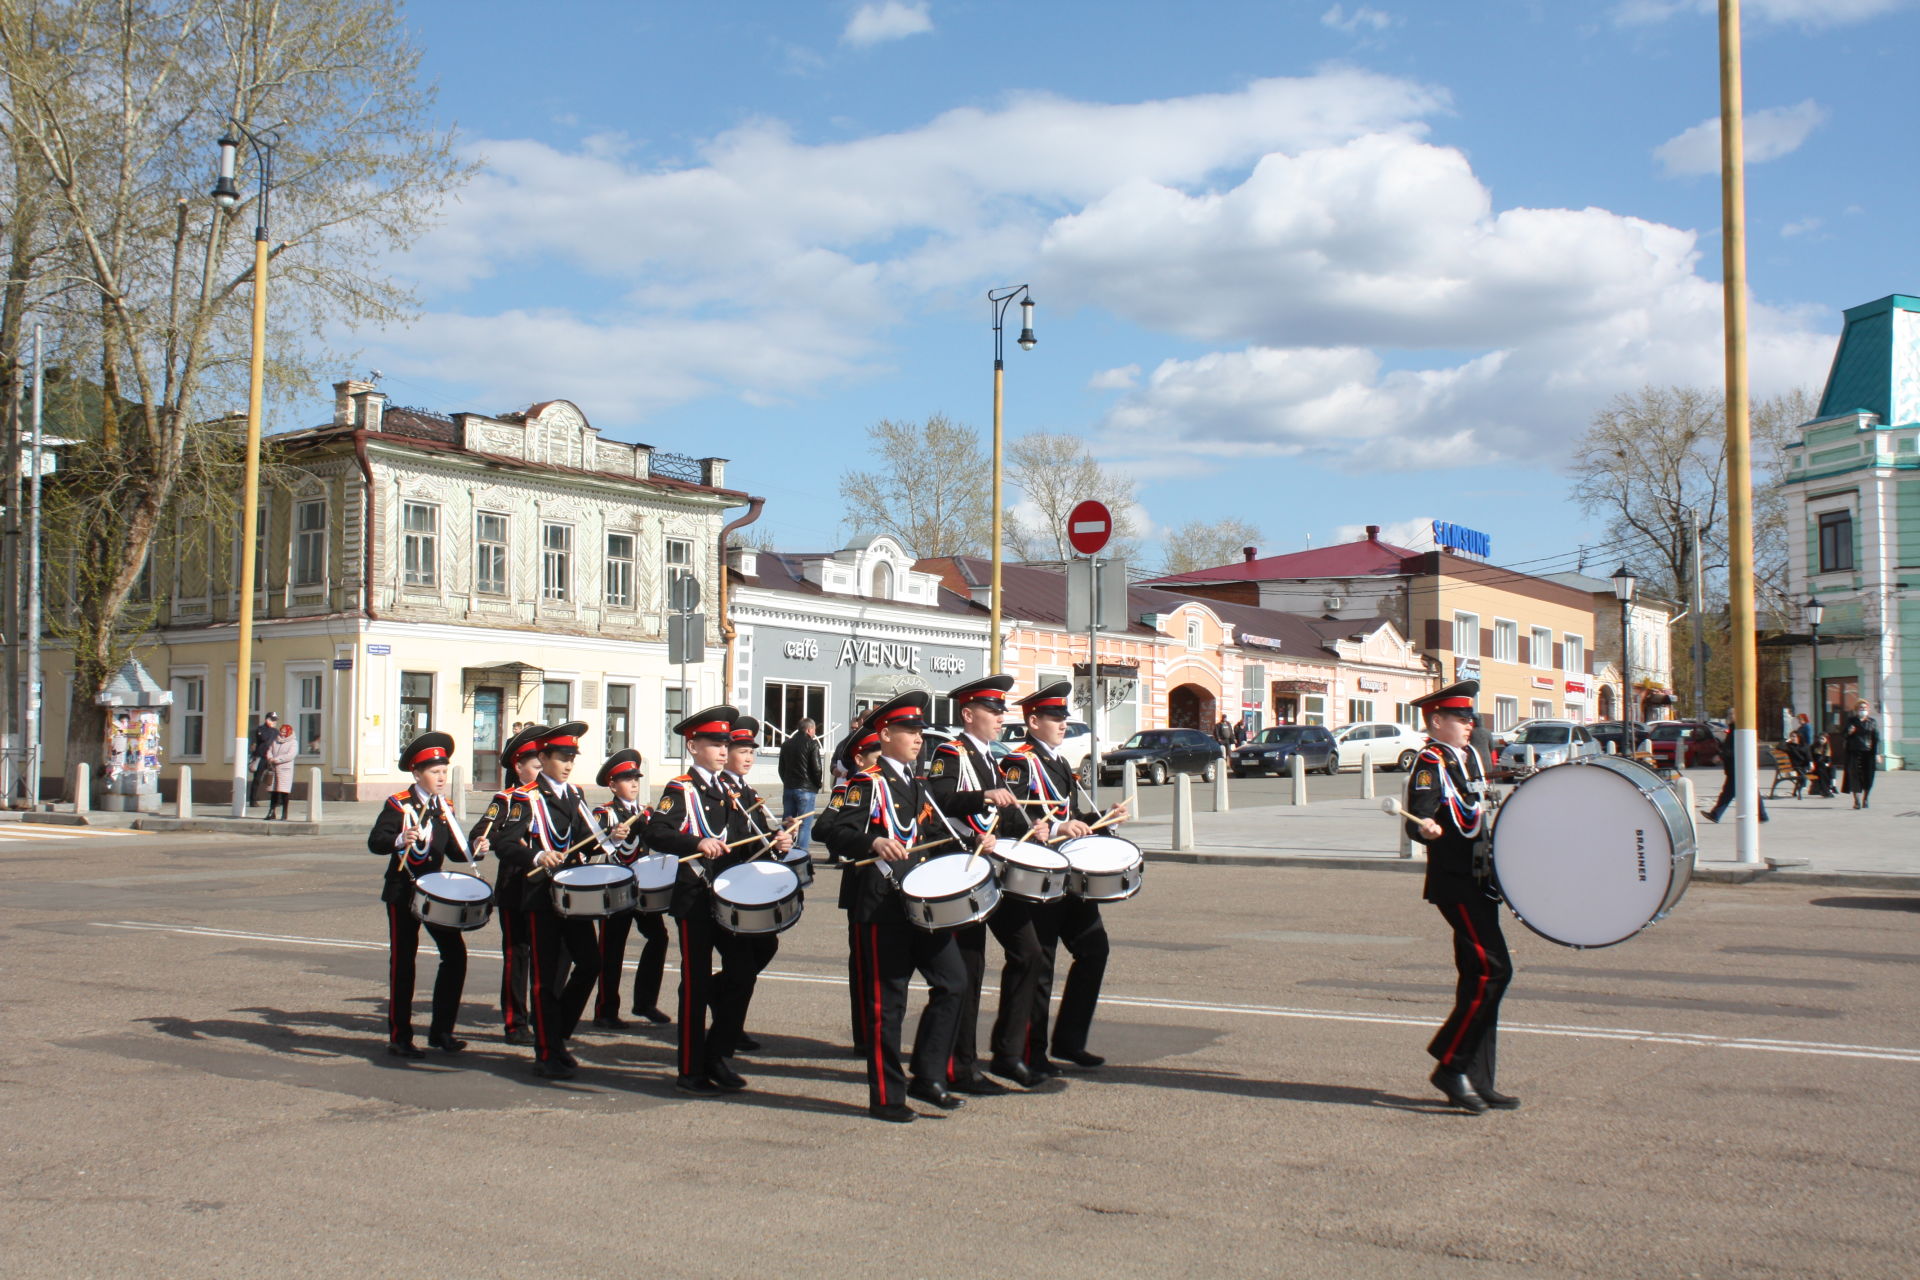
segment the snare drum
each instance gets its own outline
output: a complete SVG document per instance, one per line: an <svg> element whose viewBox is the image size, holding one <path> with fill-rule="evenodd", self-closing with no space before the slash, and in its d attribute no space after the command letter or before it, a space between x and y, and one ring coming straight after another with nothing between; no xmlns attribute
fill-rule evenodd
<svg viewBox="0 0 1920 1280"><path fill-rule="evenodd" d="M782 864L792 870L803 888L811 884L814 879L814 870L810 851L791 850L783 857Z"/></svg>
<svg viewBox="0 0 1920 1280"><path fill-rule="evenodd" d="M804 906L798 876L783 863L762 860L742 863L721 872L713 878L711 889L712 911L717 922L728 931L739 934L768 934L781 932L790 927L800 918Z"/></svg>
<svg viewBox="0 0 1920 1280"><path fill-rule="evenodd" d="M489 922L493 909L493 891L486 881L467 873L440 871L415 877L412 904L412 914L423 923L464 931L479 929Z"/></svg>
<svg viewBox="0 0 1920 1280"><path fill-rule="evenodd" d="M1665 916L1678 903L1690 880L1695 841L1691 820L1675 791L1647 767L1622 757L1593 756L1546 768L1522 782L1499 808L1492 841L1493 868L1502 895L1525 926L1552 942L1577 949L1621 943Z"/></svg>
<svg viewBox="0 0 1920 1280"><path fill-rule="evenodd" d="M907 872L899 884L906 916L914 925L930 931L963 927L986 919L999 904L1002 889L996 880L991 857L957 853L930 858Z"/></svg>
<svg viewBox="0 0 1920 1280"><path fill-rule="evenodd" d="M1033 842L1008 842L997 844L992 854L1001 888L1007 896L1033 902L1057 901L1065 895L1069 869L1069 862L1061 852Z"/></svg>
<svg viewBox="0 0 1920 1280"><path fill-rule="evenodd" d="M1129 840L1100 832L1067 841L1059 849L1071 866L1067 878L1066 892L1086 900L1104 902L1122 901L1133 896L1141 889L1145 861L1139 847Z"/></svg>
<svg viewBox="0 0 1920 1280"><path fill-rule="evenodd" d="M552 874L551 894L555 910L565 917L606 917L634 906L638 893L633 871L625 866L609 864L593 864L562 869Z"/></svg>
<svg viewBox="0 0 1920 1280"><path fill-rule="evenodd" d="M635 912L650 914L665 912L669 909L679 869L678 859L666 854L652 854L641 857L632 866L637 889Z"/></svg>

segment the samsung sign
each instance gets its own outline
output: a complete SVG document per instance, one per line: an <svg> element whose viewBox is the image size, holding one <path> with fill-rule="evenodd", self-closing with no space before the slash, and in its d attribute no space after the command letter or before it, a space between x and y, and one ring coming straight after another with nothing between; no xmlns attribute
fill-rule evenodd
<svg viewBox="0 0 1920 1280"><path fill-rule="evenodd" d="M1463 554L1489 559L1491 553L1490 535L1453 524L1436 520L1432 524L1433 540L1437 546Z"/></svg>

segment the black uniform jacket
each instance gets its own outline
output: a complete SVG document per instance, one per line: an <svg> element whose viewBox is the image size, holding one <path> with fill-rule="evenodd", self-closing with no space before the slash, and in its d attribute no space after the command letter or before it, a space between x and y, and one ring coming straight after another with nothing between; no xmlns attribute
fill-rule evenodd
<svg viewBox="0 0 1920 1280"><path fill-rule="evenodd" d="M945 804L939 804L926 784L916 777L905 780L889 761L883 759L868 771L854 775L823 819L827 828L815 827L834 856L856 861L872 857L875 840L893 835L909 845L931 841L951 833L939 814L958 820L987 810L982 792L955 792ZM852 922L861 924L908 923L897 894L896 883L923 860L965 850L972 845L972 828L965 822L953 823L966 843L945 843L911 856L907 861L850 868L844 872L841 905L849 910ZM890 815L882 815L882 801L890 807Z"/></svg>
<svg viewBox="0 0 1920 1280"><path fill-rule="evenodd" d="M613 798L607 803L594 808L593 815L615 850L614 859L624 865L630 865L649 852L645 839L652 812L644 807ZM630 819L637 819L624 840L613 834L613 830Z"/></svg>
<svg viewBox="0 0 1920 1280"><path fill-rule="evenodd" d="M447 857L466 862L469 856L462 850L452 823L451 813L440 800L426 801L413 788L390 796L382 807L368 837L369 851L389 858L380 900L386 903L411 902L413 877L441 870ZM403 868L403 850L396 848L396 841L408 824L431 829L431 838L423 855L406 856Z"/></svg>
<svg viewBox="0 0 1920 1280"><path fill-rule="evenodd" d="M1427 845L1428 859L1424 895L1427 901L1438 903L1462 903L1485 897L1488 888L1474 874L1474 849L1479 839L1490 835L1490 810L1483 796L1484 772L1478 753L1470 747L1458 752L1430 740L1418 755L1409 780L1405 808L1417 818L1431 818L1443 828L1443 835L1429 842L1418 834L1416 821L1406 822L1407 834Z"/></svg>
<svg viewBox="0 0 1920 1280"><path fill-rule="evenodd" d="M513 790L506 814L498 822L490 838L492 849L502 866L496 887L497 900L522 910L553 913L550 874L532 875L535 859L548 848L566 850L588 834L583 812L584 792L570 783L562 784L541 773L531 785ZM592 845L571 856L570 864L581 864L599 850ZM549 828L542 831L542 810Z"/></svg>
<svg viewBox="0 0 1920 1280"><path fill-rule="evenodd" d="M1022 837L1041 819L1055 823L1071 818L1091 824L1100 816L1083 804L1084 793L1076 784L1071 766L1056 753L1041 745L1029 742L1000 760L999 767L1006 787L1020 800L1049 800L1049 808L1021 806L1002 814L1000 829L1016 840ZM1063 797L1065 803L1054 803Z"/></svg>
<svg viewBox="0 0 1920 1280"><path fill-rule="evenodd" d="M681 857L695 853L702 838L710 835L728 844L751 834L753 829L722 773L705 774L696 767L669 782L646 827L646 841L651 849ZM749 842L713 859L702 858L680 864L669 912L678 918L708 912L711 877L752 857L760 845Z"/></svg>
<svg viewBox="0 0 1920 1280"><path fill-rule="evenodd" d="M937 746L926 767L924 785L942 811L954 813L957 796L971 794L978 808L955 824L976 831L1012 831L1016 839L1020 828L1008 827L1012 816L985 802L982 792L1002 786L1000 772L991 756L983 753L969 736L962 734ZM955 851L949 847L936 851L942 853Z"/></svg>

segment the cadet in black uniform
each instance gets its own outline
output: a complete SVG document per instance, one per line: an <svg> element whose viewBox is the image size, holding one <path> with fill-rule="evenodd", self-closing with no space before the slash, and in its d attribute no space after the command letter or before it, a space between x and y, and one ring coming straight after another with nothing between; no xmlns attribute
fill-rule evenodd
<svg viewBox="0 0 1920 1280"><path fill-rule="evenodd" d="M530 928L525 910L520 906L524 889L522 869L501 864L495 888L495 914L502 936L502 981L500 998L506 1044L528 1046L534 1043L528 1000L531 963ZM531 724L509 738L500 751L500 764L506 778L505 788L495 794L469 838L472 849L484 853L490 851L492 837L512 806L514 792L539 776L538 741L547 731L545 727Z"/></svg>
<svg viewBox="0 0 1920 1280"><path fill-rule="evenodd" d="M591 822L582 790L568 782L577 756L579 738L588 731L584 722L571 722L549 729L539 741L540 772L533 783L514 792L512 805L492 841L498 859L522 878L522 905L528 914L532 952L532 1000L535 1056L534 1073L542 1078L563 1079L573 1076L579 1064L566 1047L593 992L600 968L599 942L592 919L561 917L553 904L551 873L565 865L583 863L586 851L566 852L590 834ZM569 960L573 970L561 978Z"/></svg>
<svg viewBox="0 0 1920 1280"><path fill-rule="evenodd" d="M851 911L859 955L856 967L867 1019L869 1112L875 1119L908 1123L916 1115L904 1102L909 1095L950 1111L965 1102L944 1084L967 979L951 930L930 932L911 924L899 900L896 881L925 858L958 851L935 812L932 796L914 774L930 699L925 690L903 694L874 710L866 723L880 733L881 758L874 768L851 780L824 838L837 857L874 862L846 873L853 877ZM919 1021L913 1053L914 1081L908 1086L900 1064L899 1045L910 977L916 969L928 983L931 992ZM952 817L964 817L983 808L979 794L955 796ZM995 836L985 832L975 843L980 853L991 852ZM920 853L909 852L918 842L940 840L940 845Z"/></svg>
<svg viewBox="0 0 1920 1280"><path fill-rule="evenodd" d="M1014 798L1001 779L992 744L997 742L1006 710L1005 696L1015 683L1011 675L990 675L955 688L948 695L960 716L963 733L937 746L926 767L926 784L941 809L951 808L956 794L972 795L980 810L961 820L976 834L992 830L1005 821ZM1017 947L1026 904L1004 897L990 919L952 931L968 976L947 1076L947 1087L964 1094L995 1095L1007 1093L1006 1088L982 1075L977 1059L977 1034L989 928L1006 949L1010 933ZM1017 839L1022 825L1009 826L1009 839ZM1037 943L1029 961L1038 962Z"/></svg>
<svg viewBox="0 0 1920 1280"><path fill-rule="evenodd" d="M832 852L825 833L842 815L846 791L854 777L871 769L879 757L879 733L857 723L849 734L835 749L834 759L841 767L842 775L833 788L826 810L815 823L814 835L829 851L829 861L842 869L838 906L848 913L848 961L851 1038L855 1057L865 1057L867 1048L866 1035L867 1020L862 1007L863 984L858 971L857 925L852 915L857 879L851 864Z"/></svg>
<svg viewBox="0 0 1920 1280"><path fill-rule="evenodd" d="M637 929L644 941L635 979L633 1006L634 1014L659 1025L671 1020L657 1006L667 947L667 930L659 913L628 910L614 913L599 923L601 966L593 1026L616 1031L629 1025L620 1017L620 994L626 939L630 929ZM630 866L648 852L644 837L651 813L639 801L644 779L644 766L640 752L626 748L609 757L596 776L596 784L613 792L611 801L592 810L594 818L608 835L619 864Z"/></svg>
<svg viewBox="0 0 1920 1280"><path fill-rule="evenodd" d="M747 830L766 833L771 838L768 845L748 845L742 851L749 856L764 852L770 847L784 853L792 847L791 834L782 842L777 831L778 823L758 793L747 780L757 756L760 722L752 716L742 714L736 720L730 734L727 763L721 777L747 821ZM737 976L744 991L735 993L740 1007L741 1027L734 1037L734 1052L752 1052L761 1049L761 1043L746 1031L744 1024L756 986L758 975L778 952L778 936L773 934L747 936L751 964Z"/></svg>
<svg viewBox="0 0 1920 1280"><path fill-rule="evenodd" d="M368 836L369 851L389 858L381 897L387 916L390 949L388 1053L416 1060L425 1056L413 1043L412 1010L420 922L412 913L413 880L418 876L439 871L448 857L475 864L481 857L466 846L445 799L453 741L447 733L429 732L409 743L399 756L399 769L413 773L414 786L387 799ZM429 923L426 928L439 951L440 963L434 985L428 1045L455 1054L466 1046L452 1035L465 979L467 953L462 931Z"/></svg>
<svg viewBox="0 0 1920 1280"><path fill-rule="evenodd" d="M1452 930L1458 978L1454 1008L1428 1046L1438 1064L1429 1078L1454 1105L1475 1114L1518 1107L1518 1099L1498 1091L1495 1087L1498 1008L1512 972L1483 846L1490 839L1491 811L1485 796L1485 771L1478 752L1471 746L1479 681L1463 681L1413 702L1424 711L1430 742L1419 752L1407 788L1407 834L1425 844L1429 855L1423 896L1437 907Z"/></svg>
<svg viewBox="0 0 1920 1280"><path fill-rule="evenodd" d="M1086 1048L1111 949L1098 902L1068 895L1054 902L1037 905L1031 918L1043 958L1028 1019L1024 1063L1031 1074L1058 1075L1057 1058L1091 1070L1106 1060ZM1066 761L1056 751L1066 734L1070 682L1055 681L1021 700L1028 740L1001 764L1003 773L1015 795L1049 802L1049 839L1071 838L1087 834L1096 818ZM1064 944L1071 958L1048 1056L1048 1030L1052 984L1060 944ZM1001 1006L1009 1021L1004 1029L996 1022L995 1072L1002 1075L1002 1047L1013 1050L1018 1016L1008 1011L1004 987Z"/></svg>
<svg viewBox="0 0 1920 1280"><path fill-rule="evenodd" d="M726 764L731 734L739 712L723 704L682 720L673 730L687 739L691 768L669 783L650 819L646 840L652 849L682 857L697 853L703 857L681 864L671 907L680 937L681 981L678 1014L679 1049L676 1088L699 1097L745 1088L745 1080L729 1065L744 1018L743 993L750 992L759 952L752 939L722 929L713 916L710 886L712 876L753 856L761 842L749 841L729 850L728 844L752 835L744 814L721 775ZM723 967L716 977L711 968L716 951Z"/></svg>

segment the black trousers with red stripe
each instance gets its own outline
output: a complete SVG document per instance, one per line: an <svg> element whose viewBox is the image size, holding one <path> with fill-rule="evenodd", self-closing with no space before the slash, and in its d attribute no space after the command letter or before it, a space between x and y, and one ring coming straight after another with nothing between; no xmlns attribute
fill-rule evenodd
<svg viewBox="0 0 1920 1280"><path fill-rule="evenodd" d="M637 930L644 941L636 972L632 1008L637 1016L657 1008L668 942L667 928L661 913L624 911L607 918L598 924L601 963L595 1018L617 1018L621 1011L620 985L622 980L626 940L630 930Z"/></svg>
<svg viewBox="0 0 1920 1280"><path fill-rule="evenodd" d="M531 1018L528 1001L530 985L531 957L530 928L527 911L502 907L496 913L502 936L502 980L500 1001L505 1031L509 1033L531 1029Z"/></svg>
<svg viewBox="0 0 1920 1280"><path fill-rule="evenodd" d="M1004 896L988 923L1004 954L998 1011L991 1032L990 1046L993 1059L1001 1063L1023 1062L1040 1055L1032 1053L1032 1033L1037 1026L1042 1044L1046 1033L1049 991L1053 970L1052 952L1041 944L1036 917L1049 906Z"/></svg>
<svg viewBox="0 0 1920 1280"><path fill-rule="evenodd" d="M412 1008L415 986L417 951L422 923L413 915L409 904L389 902L386 906L390 945L389 1040L400 1044L413 1042ZM439 950L440 962L433 989L430 1035L443 1036L452 1034L466 975L467 953L462 931L430 924L424 926Z"/></svg>
<svg viewBox="0 0 1920 1280"><path fill-rule="evenodd" d="M678 1009L679 1073L684 1076L703 1075L711 1062L734 1056L759 975L778 951L777 936L736 934L720 927L708 911L677 918L681 959L681 982ZM722 966L716 974L712 966L716 953Z"/></svg>
<svg viewBox="0 0 1920 1280"><path fill-rule="evenodd" d="M917 969L931 991L917 1027L911 1063L914 1077L934 1082L943 1081L951 1058L967 980L966 968L951 932L931 933L902 921L855 925L856 965L866 1029L866 1060L870 1106L905 1104L906 1079L900 1062L900 1043L910 979Z"/></svg>
<svg viewBox="0 0 1920 1280"><path fill-rule="evenodd" d="M944 1079L954 1080L966 1079L977 1072L977 1044L979 1015L986 965L988 923L982 922L953 930L952 935L965 972L965 982L956 1024L954 1047ZM997 908L995 914L1006 905L1004 899L1001 908Z"/></svg>
<svg viewBox="0 0 1920 1280"><path fill-rule="evenodd" d="M849 918L848 923L848 942L849 954L848 965L851 1030L851 1040L856 1053L864 1053L867 1048L867 1019L864 1009L862 993L866 985L860 966L860 950L857 933L862 927Z"/></svg>
<svg viewBox="0 0 1920 1280"><path fill-rule="evenodd" d="M1514 972L1499 921L1499 903L1484 897L1466 903L1435 903L1453 931L1455 960L1458 975L1455 1006L1430 1043L1428 1051L1445 1068L1465 1072L1476 1086L1495 1084L1494 1048L1500 1002Z"/></svg>
<svg viewBox="0 0 1920 1280"><path fill-rule="evenodd" d="M1052 1052L1062 1054L1085 1051L1109 959L1110 945L1098 903L1070 896L1037 909L1034 928L1045 959L1034 1004L1035 1013L1029 1042L1031 1059L1038 1060L1050 1043ZM1072 959L1062 992L1059 1012L1049 1039L1048 1028L1052 984L1057 965L1057 948L1063 945Z"/></svg>
<svg viewBox="0 0 1920 1280"><path fill-rule="evenodd" d="M528 912L532 946L531 999L536 1056L541 1062L557 1059L564 1050L564 1041L572 1036L597 981L600 966L599 945L592 919L563 917L551 912Z"/></svg>

